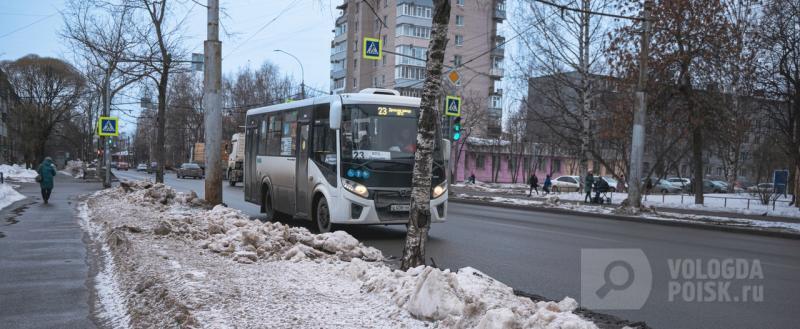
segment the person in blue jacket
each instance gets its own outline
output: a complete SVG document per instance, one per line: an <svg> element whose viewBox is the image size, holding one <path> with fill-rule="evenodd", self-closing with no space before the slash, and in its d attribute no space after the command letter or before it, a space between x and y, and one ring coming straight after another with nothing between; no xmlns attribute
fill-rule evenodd
<svg viewBox="0 0 800 329"><path fill-rule="evenodd" d="M40 177L39 183L41 188L41 193L45 204L48 204L51 193L54 187L54 178L56 174L56 170L53 161L50 157L46 157L44 161L39 165L37 171Z"/></svg>

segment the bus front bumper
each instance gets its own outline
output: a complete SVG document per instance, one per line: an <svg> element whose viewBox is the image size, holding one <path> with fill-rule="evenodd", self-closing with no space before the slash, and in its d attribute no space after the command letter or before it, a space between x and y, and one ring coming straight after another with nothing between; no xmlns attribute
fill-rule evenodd
<svg viewBox="0 0 800 329"><path fill-rule="evenodd" d="M404 203L407 208L407 202L391 204L391 201L381 201L377 202L372 199L366 199L351 193L345 191L344 196L345 202L340 203L342 206L332 210L331 217L331 222L337 224L408 224L409 212L402 208ZM440 196L430 201L431 217L431 223L441 223L446 221L446 217L448 205L447 198L447 191ZM400 206L401 209L395 209L391 206Z"/></svg>

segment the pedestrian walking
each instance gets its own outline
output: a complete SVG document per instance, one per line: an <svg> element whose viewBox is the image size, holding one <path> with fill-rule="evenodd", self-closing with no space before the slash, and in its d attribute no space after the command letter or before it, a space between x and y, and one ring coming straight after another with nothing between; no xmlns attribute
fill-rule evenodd
<svg viewBox="0 0 800 329"><path fill-rule="evenodd" d="M585 201L587 203L592 200L591 199L591 195L592 189L594 182L594 178L592 170L589 170L586 175L584 183Z"/></svg>
<svg viewBox="0 0 800 329"><path fill-rule="evenodd" d="M529 179L530 190L529 191L529 197L532 196L533 191L536 191L537 195L539 195L538 188L538 177L534 174L536 173L532 173Z"/></svg>
<svg viewBox="0 0 800 329"><path fill-rule="evenodd" d="M543 190L545 195L547 195L550 193L550 189L552 185L551 176L550 174L547 174L543 185Z"/></svg>
<svg viewBox="0 0 800 329"><path fill-rule="evenodd" d="M468 177L468 183L475 184L475 177L474 173L470 173L472 174Z"/></svg>
<svg viewBox="0 0 800 329"><path fill-rule="evenodd" d="M43 162L39 165L37 171L39 175L35 178L40 185L42 197L44 202L44 204L48 204L51 193L54 187L54 178L56 174L56 170L53 161L50 157L46 157Z"/></svg>

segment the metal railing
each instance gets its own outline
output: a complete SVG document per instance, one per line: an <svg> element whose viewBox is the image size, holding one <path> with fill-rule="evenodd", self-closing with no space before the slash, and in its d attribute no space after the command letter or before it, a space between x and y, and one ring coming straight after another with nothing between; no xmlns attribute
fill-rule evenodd
<svg viewBox="0 0 800 329"><path fill-rule="evenodd" d="M776 204L785 203L788 205L793 201L789 200L779 200L776 198L771 198L769 203L765 205L761 199L754 198L740 197L714 196L704 195L704 199L722 199L722 208L728 208L728 200L746 200L746 205L744 209L751 210L751 204L754 206L764 206L769 207L771 202L771 207L773 211L776 209ZM643 201L657 202L660 195L661 204L667 204L666 200L667 196L675 196L678 194L643 194ZM680 194L680 204L693 204L694 195L690 194L684 194ZM731 206L730 209L742 209L741 207ZM703 205L708 205L708 202L704 202ZM765 207L758 207L763 209ZM647 199L651 196L650 200ZM653 198L654 195L657 198Z"/></svg>

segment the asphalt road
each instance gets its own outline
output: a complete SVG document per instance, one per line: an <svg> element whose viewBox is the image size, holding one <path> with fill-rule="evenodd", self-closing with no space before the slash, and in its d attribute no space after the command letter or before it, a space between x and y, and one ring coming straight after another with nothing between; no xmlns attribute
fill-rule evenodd
<svg viewBox="0 0 800 329"><path fill-rule="evenodd" d="M474 267L519 290L556 299L571 296L581 302L581 251L588 248L632 248L642 250L652 271L652 288L643 307L633 310L597 310L631 320L647 322L652 328L797 328L797 311L800 307L800 241L692 228L642 224L596 217L559 214L484 206L450 203L448 223L433 225L426 253L442 268ZM359 226L344 228L362 241L383 251L385 255L401 256L405 228L396 226ZM700 276L708 273L706 265L729 258L747 259L749 271L741 271L748 279L704 279ZM243 201L242 188L224 185L224 200L229 206L239 208L255 217L261 217L256 206ZM702 292L712 281L727 291L729 298L715 297L710 301L699 301L690 294L698 281L703 284ZM668 263L679 259L700 260L703 271L679 272L674 279ZM166 182L180 190L193 190L202 196L203 180L179 180L171 173ZM611 279L613 283L624 285L627 277L615 267ZM116 173L120 178L143 178L151 176L133 172ZM752 291L758 291L760 286L763 290L763 301L754 301ZM757 273L753 260L758 260L763 273L763 280ZM670 284L686 289L670 295ZM602 281L602 273L588 276ZM750 293L743 293L744 285L750 286ZM706 299L713 296L706 290ZM749 301L744 302L745 295L750 296ZM638 266L634 273L640 274Z"/></svg>

